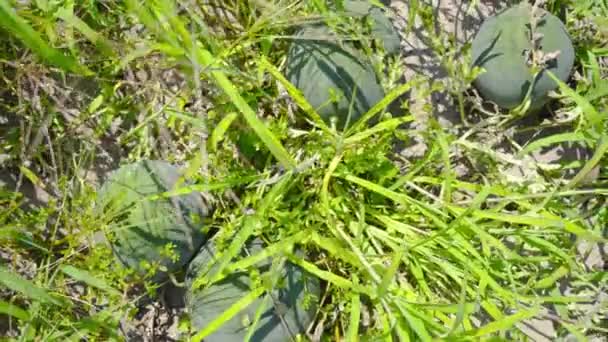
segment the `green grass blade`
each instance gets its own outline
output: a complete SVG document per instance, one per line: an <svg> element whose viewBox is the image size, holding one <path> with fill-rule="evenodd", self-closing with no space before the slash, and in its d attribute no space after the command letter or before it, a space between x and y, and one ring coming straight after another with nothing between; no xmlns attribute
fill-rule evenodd
<svg viewBox="0 0 608 342"><path fill-rule="evenodd" d="M199 276L193 283L193 288L197 288L206 284L212 283L214 279L220 279L225 269L232 259L238 255L243 249L247 241L253 233L258 223L259 219L257 217L249 216L245 218L245 219L242 227L234 237L228 247L222 252L222 256L216 263L219 265L215 271L211 274L207 274L206 272L202 272L202 276Z"/></svg>
<svg viewBox="0 0 608 342"><path fill-rule="evenodd" d="M585 335L585 334L578 329L575 325L560 320L560 324L569 332L573 335L575 336L577 342L586 342L590 340Z"/></svg>
<svg viewBox="0 0 608 342"><path fill-rule="evenodd" d="M211 136L209 140L209 150L213 152L217 150L218 145L223 139L228 129L232 123L237 117L237 113L229 113L221 120L213 130Z"/></svg>
<svg viewBox="0 0 608 342"><path fill-rule="evenodd" d="M223 72L216 70L209 71L216 82L228 96L247 121L251 127L266 146L275 157L286 169L291 170L296 167L296 163L285 149L280 142L257 116L245 100L239 93L234 85ZM199 48L197 56L200 64L206 67L214 65L216 61L212 54L205 49Z"/></svg>
<svg viewBox="0 0 608 342"><path fill-rule="evenodd" d="M93 73L82 65L78 63L76 59L70 56L66 56L60 51L49 46L41 37L24 19L20 17L12 7L7 0L0 0L0 26L17 37L31 50L45 61L63 69L74 73L86 75L90 75Z"/></svg>
<svg viewBox="0 0 608 342"><path fill-rule="evenodd" d="M571 189L583 180L587 175L600 161L603 157L608 151L608 135L602 135L600 142L593 156L583 167L574 178L573 177L567 185L566 184L565 190Z"/></svg>
<svg viewBox="0 0 608 342"><path fill-rule="evenodd" d="M409 325L419 338L420 341L431 341L432 339L423 321L411 312L409 311L416 311L410 305L404 304L404 307L398 306L404 318L405 318Z"/></svg>
<svg viewBox="0 0 608 342"><path fill-rule="evenodd" d="M443 227L432 235L412 245L412 246L408 248L412 250L433 240L440 236L445 235L449 231L453 229L459 225L461 221L462 221L481 205L489 195L491 192L491 187L484 187L481 192L477 194L472 203L467 209L460 213L456 219L450 222L447 226Z"/></svg>
<svg viewBox="0 0 608 342"><path fill-rule="evenodd" d="M280 82L283 87L285 87L290 96L296 103L311 119L314 123L324 131L333 136L334 134L329 128L325 122L305 98L302 92L298 89L285 78L278 69L271 64L266 58L262 56L259 61L260 67L264 70L268 71L276 80Z"/></svg>
<svg viewBox="0 0 608 342"><path fill-rule="evenodd" d="M358 268L363 267L357 257L352 251L342 247L342 243L338 239L334 238L325 237L312 230L310 238L312 242L320 248L324 249L329 253L345 261Z"/></svg>
<svg viewBox="0 0 608 342"><path fill-rule="evenodd" d="M44 289L40 288L30 281L19 276L14 274L3 267L0 267L0 283L12 290L20 293L26 296L31 299L41 302L45 303L49 303L57 305L62 305L59 301L49 295Z"/></svg>
<svg viewBox="0 0 608 342"><path fill-rule="evenodd" d="M349 324L347 332L347 341L351 341L355 342L358 341L359 336L360 312L361 307L360 298L359 294L354 293L356 294L352 294L350 310L351 310ZM356 284L358 281L356 275L353 278L353 280Z"/></svg>
<svg viewBox="0 0 608 342"><path fill-rule="evenodd" d="M572 132L557 134L533 141L533 142L525 146L519 153L520 156L524 155L542 148L547 147L552 145L566 142L585 141L587 140L584 134L580 133Z"/></svg>
<svg viewBox="0 0 608 342"><path fill-rule="evenodd" d="M135 0L129 0L127 3L131 11L150 29L169 44L172 49L176 49L183 57L191 56L191 62L197 64L206 69L215 81L228 97L272 154L286 169L291 170L296 167L296 163L275 136L258 117L223 71L216 68L218 61L211 52L193 42L185 26L174 13L176 8L173 1L159 1L160 9L151 10L139 1ZM171 23L171 29L178 31L177 33L161 26L158 21ZM185 46L179 43L180 37Z"/></svg>
<svg viewBox="0 0 608 342"><path fill-rule="evenodd" d="M261 251L232 263L226 267L226 276L240 270L244 270L264 260L280 253L288 251L297 243L301 243L307 239L307 236L311 233L308 231L301 231L290 237L283 239L276 243L267 246ZM212 282L220 281L222 277L218 276L210 281Z"/></svg>
<svg viewBox="0 0 608 342"><path fill-rule="evenodd" d="M323 178L320 196L322 203L326 212L330 212L329 186L330 180L334 172L338 166L342 159L342 155L336 155L332 160L329 165L327 169Z"/></svg>
<svg viewBox="0 0 608 342"><path fill-rule="evenodd" d="M60 267L61 271L72 278L78 281L81 281L91 286L105 291L116 296L120 296L122 294L120 292L112 287L103 280L96 277L86 270L82 270L69 265L65 265Z"/></svg>
<svg viewBox="0 0 608 342"><path fill-rule="evenodd" d="M565 261L569 265L574 265L575 262L573 258L568 255L565 250L556 246L545 239L533 236L529 236L523 235L522 238L529 244L547 252L551 253Z"/></svg>
<svg viewBox="0 0 608 342"><path fill-rule="evenodd" d="M500 213L481 210L475 210L471 214L477 218L490 219L515 224L519 224L538 227L541 228L558 228L592 241L605 241L605 239L591 231L565 219L550 217L548 215L538 216L520 215ZM461 208L451 207L451 209L457 208L457 210L462 210Z"/></svg>
<svg viewBox="0 0 608 342"><path fill-rule="evenodd" d="M369 121L372 117L379 113L388 106L400 96L404 94L408 91L419 82L415 81L410 81L391 90L382 100L377 103L358 119L346 132L345 136L350 136L359 131L363 125Z"/></svg>
<svg viewBox="0 0 608 342"><path fill-rule="evenodd" d="M262 316L269 306L272 297L267 295L263 297L262 301L256 310L253 320L247 329L247 334L244 338L243 341L249 342L255 333L260 320L261 320Z"/></svg>
<svg viewBox="0 0 608 342"><path fill-rule="evenodd" d="M7 302L1 301L0 302L0 314L8 315L24 321L28 321L30 318L30 316L28 312L24 310L17 306Z"/></svg>
<svg viewBox="0 0 608 342"><path fill-rule="evenodd" d="M198 287L221 277L231 260L241 252L245 246L248 240L256 230L260 228L262 220L266 212L284 192L290 184L292 173L288 173L284 175L283 179L276 183L264 197L256 208L256 214L251 216L245 216L242 227L235 235L226 250L222 251L222 256L218 261L218 268L211 274L204 274L193 282L193 287Z"/></svg>
<svg viewBox="0 0 608 342"><path fill-rule="evenodd" d="M331 272L322 270L315 265L307 261L300 258L294 257L290 257L290 262L302 268L308 272L338 287L343 289L350 290L375 298L374 292L373 292L367 287L358 284L354 284L351 280L345 278L337 275Z"/></svg>
<svg viewBox="0 0 608 342"><path fill-rule="evenodd" d="M570 270L566 267L562 265L553 272L548 276L544 278L539 280L534 284L534 288L537 289L543 289L551 287L558 282L559 279L565 276L570 273Z"/></svg>
<svg viewBox="0 0 608 342"><path fill-rule="evenodd" d="M404 251L403 249L398 249L393 255L390 266L386 271L377 290L377 295L380 299L385 295L390 285L393 281L398 270L400 264L403 257Z"/></svg>
<svg viewBox="0 0 608 342"><path fill-rule="evenodd" d="M530 309L520 311L512 315L508 316L496 321L489 323L482 327L478 329L471 331L465 335L471 335L475 337L479 337L484 336L495 333L512 329L516 324L520 322L534 317L540 313L540 307L535 307Z"/></svg>
<svg viewBox="0 0 608 342"><path fill-rule="evenodd" d="M385 131L393 131L403 123L410 122L414 120L413 116L409 115L408 116L390 119L382 122L378 124L373 127L363 131L355 134L349 137L344 140L344 144L348 145L359 142L375 134Z"/></svg>
<svg viewBox="0 0 608 342"><path fill-rule="evenodd" d="M265 292L265 288L261 287L250 292L245 296L236 302L212 321L202 330L195 335L192 339L193 341L198 342L203 341L205 337L206 337L213 333L225 323L236 315L250 305L259 297Z"/></svg>
<svg viewBox="0 0 608 342"><path fill-rule="evenodd" d="M161 193L148 196L146 199L151 200L157 200L163 198L169 198L174 196L185 195L194 192L202 192L222 190L242 185L261 180L264 175L254 175L250 176L236 177L233 179L229 179L222 181L205 184L198 184L181 186L171 190Z"/></svg>
<svg viewBox="0 0 608 342"><path fill-rule="evenodd" d="M595 128L598 133L601 132L601 128L602 124L605 119L596 109L589 101L572 89L558 78L550 71L547 70L546 72L558 85L560 89L564 94L572 99L580 108L587 121Z"/></svg>
<svg viewBox="0 0 608 342"><path fill-rule="evenodd" d="M465 273L465 277L463 278L463 282L461 286L460 298L459 299L458 309L453 325L448 334L450 335L457 331L459 327L465 319L466 305L466 290L468 287L468 273Z"/></svg>
<svg viewBox="0 0 608 342"><path fill-rule="evenodd" d="M116 57L114 50L110 42L106 40L104 36L95 31L90 27L82 20L76 16L74 14L72 10L65 7L63 7L56 12L56 16L66 22L69 26L73 27L77 30L83 35L92 43L97 46L99 50L107 57Z"/></svg>

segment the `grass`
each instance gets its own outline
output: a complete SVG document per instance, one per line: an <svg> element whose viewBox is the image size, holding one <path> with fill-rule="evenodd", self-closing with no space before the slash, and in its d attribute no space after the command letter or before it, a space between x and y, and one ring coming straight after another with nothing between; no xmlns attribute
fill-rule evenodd
<svg viewBox="0 0 608 342"><path fill-rule="evenodd" d="M387 97L343 133L323 122L297 89L281 76L292 24L327 18L354 36L363 36L320 1L215 1L178 4L172 0L83 3L38 1L24 6L0 0L0 119L0 142L3 172L15 182L0 188L0 331L13 340L121 340L122 319L135 320L146 297L157 298L156 287L115 263L110 249L95 237L113 227L95 212L95 182L87 173L146 158L162 159L188 166L184 178L193 183L174 192L205 191L217 209L207 225L216 230L222 252L217 273L194 283L202 287L222 279L226 272L247 271L269 256L291 261L322 280L323 295L309 300L320 303L309 338L356 340L525 340L522 324L531 318L553 321L558 337L573 335L582 340L606 334L606 272L583 263L592 246L606 243L606 154L607 148L606 110L608 48L605 44L607 8L602 1L551 1L545 6L557 14L562 7L577 50L576 78L559 88L559 108L545 125L570 127L567 131L520 147L512 138L516 126L498 126L509 113L485 113L470 90L477 71L467 68L468 47L460 48L446 32L435 32L433 8L419 1L408 17L419 19L448 74L448 82L431 83L424 75L398 84L388 78L405 72L401 63L384 63L382 52L373 52L377 69L390 64L385 76ZM382 112L385 106L414 88L417 94L449 94L465 121L449 131L431 117L416 131L406 127L420 119L405 99L403 116ZM575 177L566 179L562 170L530 161L529 154L555 144L581 142L593 152L589 158L575 161ZM186 313L181 318L181 336L199 340L264 290L260 286L202 332L189 331ZM408 145L416 135L427 147L418 157L406 158L395 152L395 143ZM237 253L251 236L267 242L264 251L242 259ZM531 171L519 178L508 177L507 169L527 164ZM512 152L498 150L491 142L499 138L512 142ZM45 195L43 203L32 204L29 188ZM599 177L589 182L586 176L598 165ZM292 252L295 247L306 251L305 259ZM370 42L362 41L367 52L374 51Z"/></svg>

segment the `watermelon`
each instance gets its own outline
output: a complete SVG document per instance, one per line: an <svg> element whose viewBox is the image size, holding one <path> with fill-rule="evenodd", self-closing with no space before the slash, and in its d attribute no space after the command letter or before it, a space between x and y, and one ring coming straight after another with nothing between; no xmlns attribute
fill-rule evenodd
<svg viewBox="0 0 608 342"><path fill-rule="evenodd" d="M340 130L345 128L347 122L352 123L384 97L384 92L372 66L367 58L357 50L345 43L341 45L335 40L335 36L329 28L321 25L308 25L299 30L289 50L286 63L286 75L289 81L301 91L306 99L317 111L324 120L329 123L334 117Z"/></svg>
<svg viewBox="0 0 608 342"><path fill-rule="evenodd" d="M383 44L383 48L386 53L390 55L398 54L400 50L400 37L397 31L391 21L382 8L373 5L371 1L367 0L345 0L343 4L346 14L353 17L363 17L367 16L371 19L372 29L371 34L373 38L378 40Z"/></svg>
<svg viewBox="0 0 608 342"><path fill-rule="evenodd" d="M533 76L527 61L527 53L533 49L530 37L531 6L526 2L507 9L488 19L481 26L472 43L472 55L474 64L487 70L475 80L474 85L485 99L492 102L505 109L511 109L521 104L533 80ZM547 75L546 70L552 71L561 81L567 81L573 67L575 52L569 35L560 19L541 9L542 16L537 25L536 32L543 34L540 43L540 50L544 53L560 52L556 59L549 61L532 89L531 96L531 109L541 108L549 100L548 93L557 88L557 84Z"/></svg>
<svg viewBox="0 0 608 342"><path fill-rule="evenodd" d="M157 283L167 279L167 273L176 272L185 267L205 241L205 236L201 219L209 215L210 210L199 195L193 193L154 200L149 197L171 190L179 179L180 173L178 168L164 161L145 160L124 166L111 173L98 192L97 203L101 215L110 219L111 227L110 231L113 236L110 240L114 253L123 265L134 270L142 276L146 274L144 263L156 263L167 269L156 272L151 278ZM176 259L162 252L171 243Z"/></svg>
<svg viewBox="0 0 608 342"><path fill-rule="evenodd" d="M214 342L243 341L248 334L249 329L253 329L250 342L260 341L269 342L288 341L290 336L302 334L313 320L316 307L313 303L305 308L303 301L306 293L310 293L318 298L320 290L318 279L308 274L297 266L287 262L281 270L281 279L272 291L266 292L252 303L219 327L214 333L204 338L205 342ZM187 292L186 297L186 304L190 314L192 327L198 332L206 327L220 315L228 310L231 306L251 292L252 281L247 271L238 271L217 282L205 287L197 288L193 286L195 279L203 274L212 274L217 268L217 262L209 267L210 263L217 260L217 253L214 241L209 241L201 250L190 265L186 277ZM242 256L255 254L263 249L263 243L257 239L248 243L246 249L242 251ZM272 260L266 260L255 266L260 274L268 273ZM261 317L258 323L252 328L259 305L264 305Z"/></svg>

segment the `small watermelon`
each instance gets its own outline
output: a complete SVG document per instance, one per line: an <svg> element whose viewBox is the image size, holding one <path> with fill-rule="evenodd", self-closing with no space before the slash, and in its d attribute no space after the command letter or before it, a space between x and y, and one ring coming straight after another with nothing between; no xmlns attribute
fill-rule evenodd
<svg viewBox="0 0 608 342"><path fill-rule="evenodd" d="M113 172L104 183L98 193L97 203L102 215L109 218L111 223L111 231L115 238L110 240L115 254L122 264L144 275L146 271L142 262L157 263L165 267L170 273L178 271L188 263L204 242L205 238L201 219L210 213L201 196L194 193L153 200L149 197L171 190L181 176L178 168L164 161L145 160L124 166ZM153 276L152 281L160 282L166 279L166 272L160 271ZM163 252L169 243L174 247L175 259Z"/></svg>
<svg viewBox="0 0 608 342"><path fill-rule="evenodd" d="M212 334L203 339L207 342L243 341L251 329L260 305L264 305L261 317L253 329L250 342L271 342L288 341L290 336L302 334L314 318L315 305L304 306L303 301L306 293L314 294L318 299L320 288L318 279L306 273L299 267L290 263L286 263L283 269L282 279L272 292L264 294L221 326ZM186 285L188 289L186 297L186 304L190 313L191 325L197 332L203 329L221 314L226 312L232 305L250 293L252 282L248 272L236 272L217 282L207 287L199 288L193 288L193 281L208 268L211 273L217 269L217 264L207 268L209 263L216 260L216 251L214 241L209 241L191 263L186 276ZM243 250L243 256L256 254L262 250L263 246L262 242L257 239L247 244L248 255ZM257 265L257 269L261 275L269 271L271 263L269 259Z"/></svg>
<svg viewBox="0 0 608 342"><path fill-rule="evenodd" d="M321 25L310 25L302 28L295 34L295 38L288 53L286 65L286 74L289 81L301 91L306 99L326 122L330 122L332 117L336 118L338 128L344 128L350 114L349 124L354 122L384 97L384 92L369 61L360 52L346 44L339 45L335 40L335 36L329 28Z"/></svg>
<svg viewBox="0 0 608 342"><path fill-rule="evenodd" d="M521 104L533 80L532 73L527 60L527 55L533 48L530 37L531 6L526 2L507 9L488 19L482 24L472 43L472 55L474 64L487 70L477 78L474 84L484 98L506 109L511 109ZM549 70L564 82L568 79L574 63L575 52L569 35L561 21L551 13L541 10L541 18L537 25L536 32L542 34L540 42L540 50L544 53L560 52L556 59L550 60L545 68L532 89L531 98L531 109L540 108L548 101L548 93L557 88L557 85L544 71Z"/></svg>
<svg viewBox="0 0 608 342"><path fill-rule="evenodd" d="M400 38L398 33L391 21L382 8L373 5L371 1L367 0L345 0L343 4L346 14L355 17L363 17L367 16L371 19L372 29L371 33L373 38L382 42L384 50L387 54L392 55L399 53L400 49Z"/></svg>

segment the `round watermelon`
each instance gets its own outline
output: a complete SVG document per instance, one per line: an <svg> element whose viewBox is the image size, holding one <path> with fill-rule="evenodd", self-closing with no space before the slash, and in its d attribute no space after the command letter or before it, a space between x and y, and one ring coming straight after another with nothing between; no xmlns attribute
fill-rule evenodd
<svg viewBox="0 0 608 342"><path fill-rule="evenodd" d="M267 291L248 306L222 325L212 334L203 339L207 342L243 341L250 329L253 329L250 342L270 342L289 341L291 337L303 333L314 318L315 308L314 302L307 306L303 303L306 292L312 294L318 298L320 290L318 279L308 274L297 266L287 262L281 271L280 280L272 291ZM186 283L188 290L186 297L186 304L190 314L192 327L198 332L204 328L238 301L249 294L252 289L252 281L248 272L242 271L236 272L217 282L207 287L199 288L193 287L194 280L208 270L210 275L217 269L217 264L207 267L211 263L217 260L217 252L213 241L209 241L190 264L186 278ZM247 244L246 250L242 251L242 256L255 254L263 250L263 243L257 239ZM269 271L271 260L267 260L255 266L261 275ZM262 304L263 305L261 318L253 328L256 313Z"/></svg>
<svg viewBox="0 0 608 342"><path fill-rule="evenodd" d="M335 40L335 36L329 28L321 25L309 25L299 30L296 34L287 56L286 67L286 75L289 81L301 91L306 99L326 122L330 122L334 117L337 123L337 127L341 129L345 127L347 122L352 124L356 120L384 97L384 92L368 59L357 50L345 43L340 44Z"/></svg>
<svg viewBox="0 0 608 342"><path fill-rule="evenodd" d="M167 271L158 270L151 279L158 282L165 280L168 272L176 272L183 268L193 257L205 240L205 236L201 219L209 215L209 210L200 195L193 193L151 200L152 195L158 195L173 189L180 176L179 169L165 161L145 160L124 166L111 173L98 192L97 203L100 213L110 221L111 243L115 254L122 264L144 275L148 270L144 267L145 263L162 265ZM171 254L166 252L172 250Z"/></svg>
<svg viewBox="0 0 608 342"><path fill-rule="evenodd" d="M373 38L381 42L384 50L387 54L391 55L399 53L400 49L400 38L398 33L391 21L382 8L375 6L368 0L345 0L343 4L346 14L355 17L363 17L367 16L371 19L372 29L371 33Z"/></svg>
<svg viewBox="0 0 608 342"><path fill-rule="evenodd" d="M532 84L533 76L527 58L533 47L530 37L531 6L527 2L507 9L488 19L483 23L472 43L472 55L474 64L487 70L475 80L474 84L484 98L506 109L511 109L521 104L529 88ZM546 70L550 71L563 81L568 79L574 63L575 52L569 35L561 21L551 13L541 10L542 16L537 24L536 32L541 34L539 49L544 53L552 53L559 50L559 55L554 59L548 62L533 87L531 94L531 109L542 107L548 100L548 93L557 88L557 84L546 74Z"/></svg>

